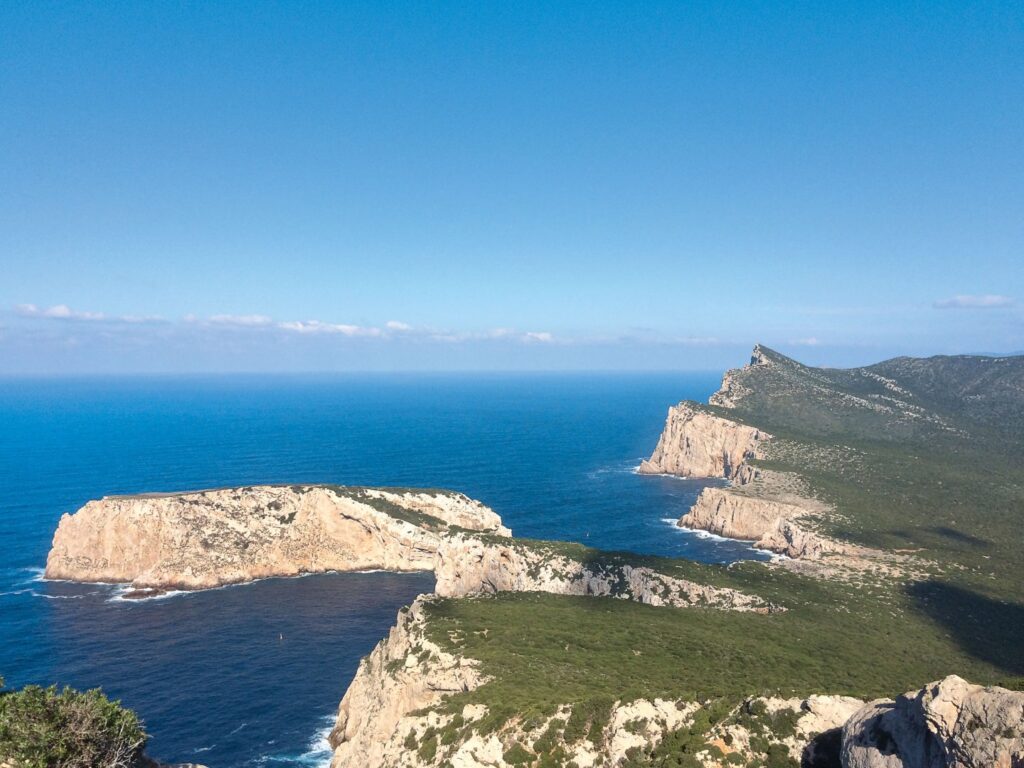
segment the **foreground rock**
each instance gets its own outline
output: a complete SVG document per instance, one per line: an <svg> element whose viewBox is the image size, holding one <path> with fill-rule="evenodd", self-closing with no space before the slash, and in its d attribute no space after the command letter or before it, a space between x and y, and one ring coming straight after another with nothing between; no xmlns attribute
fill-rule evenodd
<svg viewBox="0 0 1024 768"><path fill-rule="evenodd" d="M1002 688L973 685L955 675L916 691L912 691L894 700L876 700L866 705L847 721L842 732L842 767L848 768L1018 768L1024 764L1024 692L1010 691Z"/></svg>
<svg viewBox="0 0 1024 768"><path fill-rule="evenodd" d="M571 545L468 535L454 536L444 541L438 549L435 561L436 594L447 597L510 591L617 597L656 606L688 607L697 606L764 613L784 610L755 596L729 588L709 586L660 572L655 569Z"/></svg>
<svg viewBox="0 0 1024 768"><path fill-rule="evenodd" d="M496 512L460 494L442 491L395 490L308 485L242 487L173 494L108 497L88 503L74 514L62 516L46 563L45 578L90 582L131 583L135 595L146 596L167 589L200 589L274 576L291 576L308 573L378 569L398 571L431 570L437 550L452 526L510 536Z"/></svg>

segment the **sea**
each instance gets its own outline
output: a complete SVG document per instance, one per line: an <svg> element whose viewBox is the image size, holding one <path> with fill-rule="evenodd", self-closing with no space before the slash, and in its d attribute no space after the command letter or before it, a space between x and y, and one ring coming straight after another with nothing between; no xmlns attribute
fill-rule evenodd
<svg viewBox="0 0 1024 768"><path fill-rule="evenodd" d="M139 712L151 737L147 753L166 761L202 763L213 768L327 766L330 758L327 736L340 700L364 655L386 634L400 608L434 586L431 574L347 573L280 579L141 601L122 600L119 586L45 582L41 572L59 516L103 495L268 483L326 483L439 487L459 490L495 508L516 535L578 541L596 547L722 563L769 557L745 544L678 529L674 524L710 481L638 475L634 469L656 444L668 407L682 399L704 400L719 385L720 372L619 374L430 374L0 379L0 672L9 687L35 684L98 688Z"/></svg>

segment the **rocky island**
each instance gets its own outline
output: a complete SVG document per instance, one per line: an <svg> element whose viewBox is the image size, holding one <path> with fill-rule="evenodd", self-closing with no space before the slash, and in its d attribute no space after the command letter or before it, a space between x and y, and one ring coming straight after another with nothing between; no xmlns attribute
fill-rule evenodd
<svg viewBox="0 0 1024 768"><path fill-rule="evenodd" d="M306 485L253 487L101 499L62 519L46 566L48 578L129 583L139 589L197 589L277 575L354 569L433 570L437 587L400 612L395 627L362 662L342 701L331 736L334 768L680 768L942 768L1020 768L1024 757L1024 618L1020 579L1024 470L1017 459L1024 444L1024 358L900 359L861 369L815 369L758 346L746 367L728 373L710 402L673 405L658 444L639 472L720 479L727 485L706 488L678 525L743 539L784 556L771 563L746 562L723 566L594 550L577 544L514 538L491 509L455 492Z"/></svg>

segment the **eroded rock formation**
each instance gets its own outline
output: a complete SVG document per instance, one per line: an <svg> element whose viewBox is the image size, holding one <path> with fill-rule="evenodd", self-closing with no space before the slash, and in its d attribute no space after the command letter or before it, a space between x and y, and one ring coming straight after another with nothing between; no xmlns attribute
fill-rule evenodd
<svg viewBox="0 0 1024 768"><path fill-rule="evenodd" d="M416 744L407 744L408 734L426 730L429 725L419 723L412 713L435 706L446 696L476 688L483 680L476 662L446 652L427 637L424 607L428 598L421 596L407 609L403 609L390 632L360 664L356 674L340 704L337 719L329 739L333 750L332 768L374 767L418 765ZM441 718L435 714L433 722L436 727Z"/></svg>
<svg viewBox="0 0 1024 768"><path fill-rule="evenodd" d="M1020 768L1024 763L1024 692L974 685L956 676L949 677L892 700L873 700L851 717L843 727L842 744L842 768Z"/></svg>
<svg viewBox="0 0 1024 768"><path fill-rule="evenodd" d="M852 553L853 548L822 536L799 525L796 521L803 517L818 514L821 506L808 499L789 501L780 501L740 492L732 489L705 488L694 506L677 522L680 527L702 530L726 537L753 541L756 547L794 558L818 559L827 554Z"/></svg>
<svg viewBox="0 0 1024 768"><path fill-rule="evenodd" d="M780 609L759 598L730 588L714 587L659 572L651 568L620 562L581 559L571 554L558 553L555 542L527 542L469 535L451 536L438 547L434 568L437 594L448 597L507 591L529 591L568 595L611 596L657 606L703 606L742 611L773 612Z"/></svg>
<svg viewBox="0 0 1024 768"><path fill-rule="evenodd" d="M754 457L759 443L771 436L758 429L710 413L693 403L684 402L670 408L666 423L652 456L640 464L639 472L645 474L671 474L690 477L722 477L733 480L746 460Z"/></svg>
<svg viewBox="0 0 1024 768"><path fill-rule="evenodd" d="M376 569L403 571L432 569L436 550L452 526L509 536L496 512L460 494L441 491L387 490L308 485L242 487L183 493L109 497L88 503L73 515L64 515L55 534L44 574L47 578L79 581L129 583L139 589L200 589L272 576L290 576L306 573Z"/></svg>

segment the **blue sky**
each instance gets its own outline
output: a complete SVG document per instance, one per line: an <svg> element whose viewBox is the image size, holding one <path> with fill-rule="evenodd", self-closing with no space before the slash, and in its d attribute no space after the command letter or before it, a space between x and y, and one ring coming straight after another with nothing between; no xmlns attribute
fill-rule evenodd
<svg viewBox="0 0 1024 768"><path fill-rule="evenodd" d="M0 11L0 372L577 368L616 369L715 368L738 364L757 340L814 363L856 364L895 355L1024 350L1024 5L1016 3L213 3L8 3Z"/></svg>

